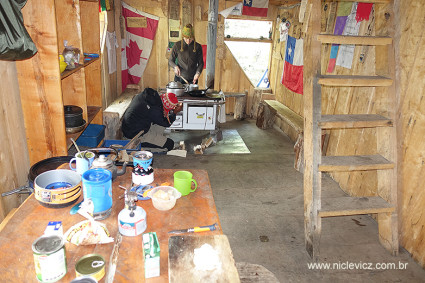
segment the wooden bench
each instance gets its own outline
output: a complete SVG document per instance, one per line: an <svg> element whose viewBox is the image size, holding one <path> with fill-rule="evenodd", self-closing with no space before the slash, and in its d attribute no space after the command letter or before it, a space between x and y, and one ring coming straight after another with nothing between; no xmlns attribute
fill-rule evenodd
<svg viewBox="0 0 425 283"><path fill-rule="evenodd" d="M275 125L283 131L294 143L294 151L295 155L294 164L295 169L303 173L304 170L303 165L303 134L304 120L302 116L296 113L283 104L275 100L264 100L260 102L257 114L257 119L256 123L259 128L266 129L274 126ZM326 152L329 135L326 131L322 131L321 144L322 142L322 156Z"/></svg>
<svg viewBox="0 0 425 283"><path fill-rule="evenodd" d="M122 139L123 135L122 136L121 126L122 118L124 113L131 102L134 96L140 92L140 90L136 88L127 88L123 93L104 110L103 115L103 124L106 126L105 131L105 139L111 139L113 140Z"/></svg>
<svg viewBox="0 0 425 283"><path fill-rule="evenodd" d="M279 128L295 143L294 148L295 155L294 164L294 168L303 173L303 131L304 121L302 116L296 113L286 106L275 100L264 100L260 102L258 109L256 125L262 129L272 128L275 124Z"/></svg>
<svg viewBox="0 0 425 283"><path fill-rule="evenodd" d="M248 92L246 89L244 93L230 92L224 92L225 98L234 98L235 100L234 109L233 114L234 112L234 119L237 120L243 120L245 117L246 112L246 108Z"/></svg>

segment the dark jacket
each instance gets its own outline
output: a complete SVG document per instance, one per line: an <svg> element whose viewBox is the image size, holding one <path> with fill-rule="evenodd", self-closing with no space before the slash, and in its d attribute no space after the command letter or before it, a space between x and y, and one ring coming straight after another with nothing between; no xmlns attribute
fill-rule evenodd
<svg viewBox="0 0 425 283"><path fill-rule="evenodd" d="M123 115L122 126L122 130L125 137L130 139L137 135L143 129L145 134L148 132L152 123L157 124L161 126L168 127L171 125L164 116L162 100L157 91L147 87L144 91L136 95L133 99ZM176 120L176 115L172 111L169 114L169 119L172 124Z"/></svg>
<svg viewBox="0 0 425 283"><path fill-rule="evenodd" d="M192 41L190 45L187 45L183 40L183 51L181 51L181 47L182 41L178 41L173 46L169 60L169 66L173 67L179 66L181 74L184 78L190 82L192 82L196 72L201 73L204 67L202 47L199 43ZM193 52L194 44L196 44L195 52ZM177 58L177 63L175 62Z"/></svg>

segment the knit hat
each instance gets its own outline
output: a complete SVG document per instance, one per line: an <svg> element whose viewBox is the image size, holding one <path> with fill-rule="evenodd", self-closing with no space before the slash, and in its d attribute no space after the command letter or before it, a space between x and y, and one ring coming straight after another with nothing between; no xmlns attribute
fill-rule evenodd
<svg viewBox="0 0 425 283"><path fill-rule="evenodd" d="M178 100L175 94L173 93L163 93L165 94L161 94L161 98L163 106L164 111L168 117L168 115L169 111L175 108L178 103Z"/></svg>
<svg viewBox="0 0 425 283"><path fill-rule="evenodd" d="M183 29L182 32L182 36L185 38L189 38L194 39L194 32L193 28L191 24L187 24Z"/></svg>
<svg viewBox="0 0 425 283"><path fill-rule="evenodd" d="M186 24L183 29L182 32L182 37L181 42L182 40L181 47L180 51L183 51L183 39L186 38L193 39L194 43L193 43L194 45L193 52L196 52L196 43L195 39L193 26L190 24Z"/></svg>

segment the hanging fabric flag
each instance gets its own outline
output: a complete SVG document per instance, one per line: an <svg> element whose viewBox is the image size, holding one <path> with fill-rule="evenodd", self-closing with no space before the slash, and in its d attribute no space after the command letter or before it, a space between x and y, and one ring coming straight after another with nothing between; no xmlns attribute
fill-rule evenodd
<svg viewBox="0 0 425 283"><path fill-rule="evenodd" d="M230 15L238 15L238 16L242 15L242 3L239 3L235 5L220 12L218 13L220 14L224 17L226 18Z"/></svg>
<svg viewBox="0 0 425 283"><path fill-rule="evenodd" d="M292 91L303 95L303 39L297 39L288 35L288 38L286 44L286 49L285 58L281 83L287 87L287 88Z"/></svg>
<svg viewBox="0 0 425 283"><path fill-rule="evenodd" d="M348 2L338 2L337 13L337 18L336 16L334 31L334 35L342 35L347 19L347 18L350 13L352 7L352 3ZM336 64L336 60L338 52L339 46L339 44L332 44L331 49L329 62L327 70L329 73L333 72Z"/></svg>
<svg viewBox="0 0 425 283"><path fill-rule="evenodd" d="M373 3L358 3L356 14L356 21L359 22L363 20L369 20L369 18L373 5Z"/></svg>
<svg viewBox="0 0 425 283"><path fill-rule="evenodd" d="M269 0L244 0L243 3L242 15L253 16L263 17L267 17L268 8L268 4Z"/></svg>
<svg viewBox="0 0 425 283"><path fill-rule="evenodd" d="M336 61L336 65L341 66L348 69L351 69L354 53L355 45L340 45L339 50ZM351 12L347 19L346 24L344 28L343 35L356 36L359 34L360 22L355 21L357 8L358 3L353 3Z"/></svg>
<svg viewBox="0 0 425 283"><path fill-rule="evenodd" d="M204 65L203 69L206 69L206 65L207 49L207 45L200 45L202 46L203 56L203 61Z"/></svg>
<svg viewBox="0 0 425 283"><path fill-rule="evenodd" d="M158 27L159 17L154 16L140 11L122 2L122 16L124 17L125 25L125 35L122 41L122 88L123 92L128 84L138 84L145 70L152 48L154 38Z"/></svg>

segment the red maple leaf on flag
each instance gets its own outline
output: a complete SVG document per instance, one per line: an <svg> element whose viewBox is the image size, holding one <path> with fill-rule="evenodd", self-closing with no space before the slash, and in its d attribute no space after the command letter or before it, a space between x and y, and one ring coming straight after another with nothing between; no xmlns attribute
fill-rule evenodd
<svg viewBox="0 0 425 283"><path fill-rule="evenodd" d="M129 46L127 47L126 48L127 61L128 69L132 68L135 64L136 65L140 63L140 60L141 54L143 50L140 49L135 41L130 40Z"/></svg>

